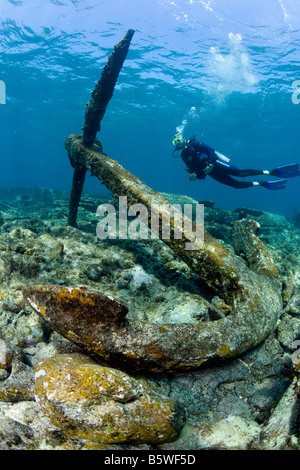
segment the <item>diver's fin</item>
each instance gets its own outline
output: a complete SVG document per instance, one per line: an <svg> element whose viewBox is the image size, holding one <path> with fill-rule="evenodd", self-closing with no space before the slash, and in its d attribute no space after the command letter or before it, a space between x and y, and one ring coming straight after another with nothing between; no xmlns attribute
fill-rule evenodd
<svg viewBox="0 0 300 470"><path fill-rule="evenodd" d="M287 179L281 179L283 180L271 181L261 181L259 182L259 186L262 186L267 189L272 190L278 190L285 189L285 186L287 182Z"/></svg>
<svg viewBox="0 0 300 470"><path fill-rule="evenodd" d="M292 164L276 168L270 172L270 175L279 177L284 178L289 178L293 177L300 176L300 166L297 162L296 164Z"/></svg>

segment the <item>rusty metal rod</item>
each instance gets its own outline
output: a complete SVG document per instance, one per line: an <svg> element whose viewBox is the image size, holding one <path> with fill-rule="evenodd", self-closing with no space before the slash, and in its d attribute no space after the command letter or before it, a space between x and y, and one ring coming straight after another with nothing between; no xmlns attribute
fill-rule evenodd
<svg viewBox="0 0 300 470"><path fill-rule="evenodd" d="M110 56L102 72L101 77L92 93L92 97L89 103L87 103L85 113L85 122L82 128L83 132L81 142L84 146L89 147L93 145L95 141L97 133L100 129L101 122L105 113L108 104L113 95L114 89L120 72L127 55L132 37L135 31L130 29L119 43L114 46L114 50ZM77 217L79 205L85 180L86 172L85 168L75 162L71 161L74 171L72 186L70 197L68 221L67 224L77 228Z"/></svg>

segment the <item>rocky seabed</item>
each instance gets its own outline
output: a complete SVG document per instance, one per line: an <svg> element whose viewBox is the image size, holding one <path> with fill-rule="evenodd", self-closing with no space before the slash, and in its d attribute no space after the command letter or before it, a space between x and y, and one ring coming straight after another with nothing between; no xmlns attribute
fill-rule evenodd
<svg viewBox="0 0 300 470"><path fill-rule="evenodd" d="M107 195L84 194L78 216L78 229L66 226L69 194L47 190L1 189L0 276L0 450L130 450L281 449L299 449L299 394L297 348L300 349L300 304L299 229L292 218L243 208L233 211L223 211L209 204L205 209L205 227L222 246L254 271L259 269L261 278L273 276L275 266L282 307L276 323L266 338L243 351L228 353L228 344L220 348L219 356L211 361L192 346L190 338L202 338L204 330L212 324L231 325L233 321L227 301L215 294L187 264L160 240L98 240L95 231L98 219L95 214L97 206L111 197ZM163 195L173 202L184 203L192 200L183 196ZM105 320L98 318L99 308L105 312ZM174 354L174 344L185 357ZM100 320L101 333L94 333ZM263 317L257 331L265 327ZM246 335L241 322L240 336ZM276 302L270 298L270 311Z"/></svg>

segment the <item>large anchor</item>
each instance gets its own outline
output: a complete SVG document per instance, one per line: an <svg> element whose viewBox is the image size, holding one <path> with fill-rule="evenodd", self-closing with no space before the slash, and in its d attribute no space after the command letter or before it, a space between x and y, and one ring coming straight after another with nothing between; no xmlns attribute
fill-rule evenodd
<svg viewBox="0 0 300 470"><path fill-rule="evenodd" d="M274 263L265 246L256 235L258 223L244 219L236 222L234 228L234 246L237 254L231 252L204 230L204 243L199 243L195 250L186 250L186 243L191 240L184 234L180 240L173 235L180 228L168 201L161 195L146 185L141 180L103 153L101 143L95 138L108 103L112 96L117 79L127 54L134 31L129 30L122 41L116 45L92 94L91 100L86 107L83 135L69 135L65 144L74 172L68 221L69 225L76 226L77 213L87 169L116 196L126 196L130 204L141 203L151 210L154 204L164 208L160 216L162 223L164 219L170 221L170 239L162 239L206 284L220 300L221 309L224 313L218 320L210 321L197 325L185 324L156 324L127 319L127 307L115 299L83 287L35 286L24 289L24 294L32 308L41 315L53 329L73 342L83 347L86 351L103 364L131 372L170 372L196 369L202 365L236 356L259 344L274 330L282 310L281 286ZM245 259L239 256L242 252Z"/></svg>

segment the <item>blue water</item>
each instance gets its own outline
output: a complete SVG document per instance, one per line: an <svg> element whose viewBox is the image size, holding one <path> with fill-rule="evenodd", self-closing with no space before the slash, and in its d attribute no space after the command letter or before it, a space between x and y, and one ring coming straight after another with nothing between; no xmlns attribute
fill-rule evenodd
<svg viewBox="0 0 300 470"><path fill-rule="evenodd" d="M105 152L158 191L189 195L197 199L213 200L219 208L228 209L244 206L291 215L294 210L300 210L299 195L300 178L291 179L284 191L268 191L262 188L237 190L224 186L208 177L203 181L189 182L182 160L171 157L173 149L171 142L177 129L181 129L186 137L196 134L198 138L229 157L235 166L269 169L277 166L300 161L299 148L300 105L292 103L293 81L299 80L300 2L293 0L99 0L0 0L0 80L6 84L6 104L0 104L0 123L1 127L0 154L1 161L0 186L70 189L72 172L64 146L65 138L72 133L81 133L85 105L115 44L121 40L130 27L136 30L112 99L107 109L98 138L102 141ZM84 190L93 191L103 190L97 179L88 176Z"/></svg>

